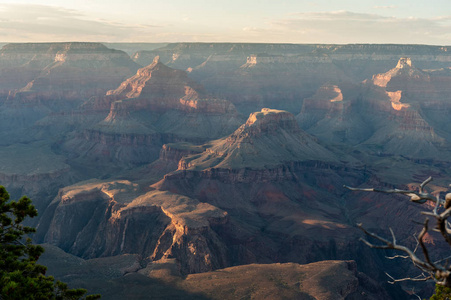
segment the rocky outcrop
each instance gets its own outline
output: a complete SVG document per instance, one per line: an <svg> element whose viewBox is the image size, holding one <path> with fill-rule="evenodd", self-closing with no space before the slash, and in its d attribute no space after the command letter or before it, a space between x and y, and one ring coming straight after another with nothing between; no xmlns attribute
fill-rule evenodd
<svg viewBox="0 0 451 300"><path fill-rule="evenodd" d="M55 245L72 254L88 258L118 255L128 253L138 254L152 261L170 258L177 258L182 274L210 271L227 265L226 247L212 228L220 227L227 223L227 213L211 205L189 198L167 192L154 191L142 195L137 185L127 181L116 181L114 182L95 182L80 184L62 189L49 207L47 214L51 216L51 223L40 223L39 230L45 242Z"/></svg>
<svg viewBox="0 0 451 300"><path fill-rule="evenodd" d="M109 91L106 95L113 95L120 99L144 97L161 98L183 98L184 96L188 98L200 96L198 90L203 89L197 84L188 78L185 72L178 70L169 68L160 62L160 58L157 56L151 64L146 67L142 68L137 71L136 75L123 82L117 89Z"/></svg>
<svg viewBox="0 0 451 300"><path fill-rule="evenodd" d="M178 163L184 156L187 156L200 153L204 151L204 146L198 146L187 143L173 143L171 144L164 144L161 149L159 159L165 161L169 161Z"/></svg>
<svg viewBox="0 0 451 300"><path fill-rule="evenodd" d="M98 116L89 111L77 112L78 106L93 96L104 95L106 91L114 87L137 70L137 66L124 52L110 49L98 43L74 43L43 43L9 44L4 46L0 52L0 126L5 129L0 134L0 139L11 143L20 142L30 142L45 136L50 137L65 136L71 131L99 121ZM107 112L100 119L106 118Z"/></svg>
<svg viewBox="0 0 451 300"><path fill-rule="evenodd" d="M383 299L402 299L391 297L372 279L357 271L355 262L330 260L303 265L293 263L275 264L256 264L237 266L199 274L190 274L182 279L171 260L159 263L150 263L147 268L136 271L140 266L138 255L125 255L86 260L66 253L52 245L44 244L45 250L38 263L48 266L48 274L73 286L82 286L90 292L101 292L103 297L114 300L124 299L132 297L137 300L146 299L158 289L158 296L167 299L226 299L233 297L241 299L247 297L262 299L266 298L277 299L364 299L372 300ZM70 276L66 275L68 269L72 270Z"/></svg>
<svg viewBox="0 0 451 300"><path fill-rule="evenodd" d="M99 163L121 165L138 165L152 162L158 158L160 149L165 141L161 134L149 131L137 132L133 132L133 127L128 131L116 131L112 130L108 127L104 128L97 126L97 127L86 129L71 139L65 142L62 146L65 152L76 155L84 160L91 161L96 161ZM122 127L122 130L131 128Z"/></svg>
<svg viewBox="0 0 451 300"><path fill-rule="evenodd" d="M367 80L358 86L354 85L326 85L319 89L315 95L304 100L302 109L297 118L301 127L324 142L330 142L342 144L351 144L381 153L393 155L402 155L417 159L430 159L438 157L439 152L446 151L446 144L443 132L446 126L437 130L432 124L437 123L436 118L430 118L429 109L433 101L433 106L447 110L445 102L439 95L443 94L443 89L431 73L416 68L410 58L400 58L396 67L385 73L374 75L372 80Z"/></svg>
<svg viewBox="0 0 451 300"><path fill-rule="evenodd" d="M377 107L378 112L366 112L383 118L373 120L373 127L377 129L371 137L364 143L375 145L381 145L384 152L403 155L416 158L438 158L440 153L446 145L443 137L438 134L423 112L423 106L430 101L443 102L439 100L440 89L434 83L433 79L428 73L415 68L410 58L401 58L395 68L385 73L373 76L372 83L375 87L369 86L367 91L372 90L372 94L365 91L361 98ZM377 97L374 91L378 91L381 96Z"/></svg>

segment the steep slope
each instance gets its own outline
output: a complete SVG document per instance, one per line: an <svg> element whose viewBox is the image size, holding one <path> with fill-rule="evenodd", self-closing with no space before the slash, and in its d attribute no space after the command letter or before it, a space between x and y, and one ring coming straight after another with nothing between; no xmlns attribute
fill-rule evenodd
<svg viewBox="0 0 451 300"><path fill-rule="evenodd" d="M298 112L302 103L302 99L311 95L325 82L333 84L337 84L345 82L351 82L347 75L335 65L330 57L323 55L313 55L309 54L288 56L265 54L252 54L247 57L247 61L240 68L234 72L233 77L228 80L224 80L221 86L215 87L221 91L233 102L242 105L244 101L255 110L264 107L270 107ZM209 77L201 82L208 86Z"/></svg>
<svg viewBox="0 0 451 300"><path fill-rule="evenodd" d="M50 143L46 141L40 141L38 142L23 144L15 144L7 146L0 146L0 185L5 186L13 198L19 198L24 195L26 195L33 199L33 203L39 211L39 219L54 195L58 192L58 189L78 181L79 177L72 172L64 157L53 152ZM33 223L38 220L32 220Z"/></svg>
<svg viewBox="0 0 451 300"><path fill-rule="evenodd" d="M387 72L374 75L371 80L366 80L359 85L342 84L338 85L325 85L318 90L315 95L304 100L302 109L297 118L301 127L324 142L339 144L345 146L350 144L364 151L370 151L383 155L401 155L415 159L434 159L439 158L441 152L449 153L449 146L445 139L449 137L450 126L445 123L444 115L451 107L447 97L443 97L448 89L444 87L446 82L451 78L446 76L446 72L432 72L420 70L414 66L410 58L400 58L395 68ZM440 108L444 111L440 113L430 107Z"/></svg>

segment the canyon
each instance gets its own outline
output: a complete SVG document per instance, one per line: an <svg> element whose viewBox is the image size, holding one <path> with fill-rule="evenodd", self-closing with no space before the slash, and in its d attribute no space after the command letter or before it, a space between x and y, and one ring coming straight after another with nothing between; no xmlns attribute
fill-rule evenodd
<svg viewBox="0 0 451 300"><path fill-rule="evenodd" d="M384 270L397 278L416 270L409 263L384 260L384 253L371 250L358 240L363 235L355 224L362 223L369 230L386 236L393 227L400 243L413 247L416 241L412 234L419 228L409 220L416 219L424 208L399 195L368 194L346 190L343 186L397 188L413 187L430 176L434 177L433 191L441 194L449 183L451 129L448 118L451 107L451 57L447 47L414 45L319 45L180 43L163 45L79 43L44 43L40 44L6 44L0 51L0 181L16 199L24 194L32 198L40 214L29 223L38 228L33 241L44 244L48 253L43 259L55 276L78 286L100 291L112 299L123 297L144 297L160 284L171 290L167 297L184 294L186 299L218 299L228 291L236 296L270 297L274 295L306 299L377 299L408 299L412 288L427 296L432 286L405 283L394 286L387 286ZM445 254L447 249L439 237L431 234L427 243L435 245L433 255ZM107 285L120 282L121 290L109 291ZM260 281L250 288L248 282L259 275Z"/></svg>

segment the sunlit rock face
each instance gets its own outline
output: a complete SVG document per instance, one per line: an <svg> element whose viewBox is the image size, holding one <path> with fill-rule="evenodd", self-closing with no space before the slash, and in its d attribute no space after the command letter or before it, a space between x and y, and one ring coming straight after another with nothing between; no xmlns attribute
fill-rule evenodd
<svg viewBox="0 0 451 300"><path fill-rule="evenodd" d="M176 258L183 274L209 271L227 266L226 247L212 228L224 226L228 221L227 213L211 205L180 195L158 191L144 193L137 185L127 181L118 181L108 182L92 181L92 182L71 186L61 190L49 207L46 220L40 224L40 230L43 241L57 246L68 252L82 257L89 258L119 255L127 253L138 254L151 261L170 258Z"/></svg>

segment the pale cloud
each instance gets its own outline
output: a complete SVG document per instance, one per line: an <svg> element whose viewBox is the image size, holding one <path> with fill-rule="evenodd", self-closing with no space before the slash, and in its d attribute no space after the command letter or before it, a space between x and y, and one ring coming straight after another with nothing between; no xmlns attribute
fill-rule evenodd
<svg viewBox="0 0 451 300"><path fill-rule="evenodd" d="M152 35L152 30L158 26L147 24L127 24L101 19L90 18L80 11L58 7L39 5L0 4L0 41L66 41L70 40L91 41L119 41L126 40L135 35L148 36Z"/></svg>
<svg viewBox="0 0 451 300"><path fill-rule="evenodd" d="M277 32L284 37L285 42L302 43L394 43L413 44L417 43L422 44L451 44L450 34L451 30L450 16L446 16L438 18L418 18L414 17L406 18L389 17L373 14L356 13L347 11L336 11L332 12L317 12L299 13L291 14L285 18L273 20L264 28L268 32Z"/></svg>
<svg viewBox="0 0 451 300"><path fill-rule="evenodd" d="M451 45L451 16L447 15L432 18L410 17L405 18L382 15L383 10L395 9L395 6L383 6L373 7L382 10L373 10L369 13L359 13L343 10L336 11L291 13L277 18L269 16L244 22L219 22L203 21L188 13L179 14L176 18L163 17L157 22L141 18L139 22L134 19L125 18L121 19L94 16L86 11L43 5L0 4L0 42L101 41L112 42L244 42L289 43L387 43Z"/></svg>
<svg viewBox="0 0 451 300"><path fill-rule="evenodd" d="M372 8L379 9L395 9L399 7L396 5L389 5L387 6L375 6Z"/></svg>

